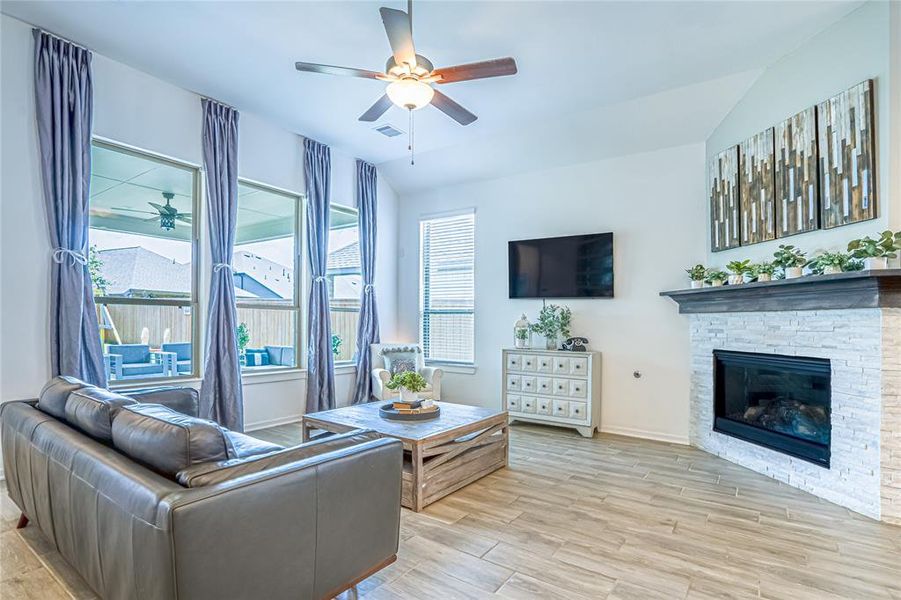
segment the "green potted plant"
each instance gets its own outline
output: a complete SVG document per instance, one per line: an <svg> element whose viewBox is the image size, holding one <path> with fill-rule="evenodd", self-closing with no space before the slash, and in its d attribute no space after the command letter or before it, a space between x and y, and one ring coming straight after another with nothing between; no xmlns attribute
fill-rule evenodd
<svg viewBox="0 0 901 600"><path fill-rule="evenodd" d="M888 259L897 257L897 251L901 246L901 232L893 233L887 229L874 239L869 236L850 241L847 248L853 258L863 259L865 269L870 270L887 268Z"/></svg>
<svg viewBox="0 0 901 600"><path fill-rule="evenodd" d="M827 274L825 275L840 273L846 270L852 258L847 253L841 252L823 252L811 260L808 265L812 272L818 274Z"/></svg>
<svg viewBox="0 0 901 600"><path fill-rule="evenodd" d="M703 285L707 275L707 270L705 266L701 264L698 264L688 269L685 269L686 273L689 275L692 289L703 287Z"/></svg>
<svg viewBox="0 0 901 600"><path fill-rule="evenodd" d="M241 322L236 329L236 339L239 351L239 355L243 355L247 346L250 341L250 336L248 327L245 322Z"/></svg>
<svg viewBox="0 0 901 600"><path fill-rule="evenodd" d="M423 376L414 371L403 371L394 374L391 378L385 385L388 389L394 390L398 390L400 394L400 400L405 403L414 403L418 398L418 393L422 391L427 387L427 383Z"/></svg>
<svg viewBox="0 0 901 600"><path fill-rule="evenodd" d="M789 279L801 277L803 273L803 268L807 261L804 253L799 249L792 245L780 245L774 254L774 264L782 268L785 279Z"/></svg>
<svg viewBox="0 0 901 600"><path fill-rule="evenodd" d="M556 350L558 346L558 339L561 335L565 338L570 337L570 329L572 313L568 307L551 304L545 304L539 313L537 322L531 325L532 331L546 338L546 349L551 350Z"/></svg>
<svg viewBox="0 0 901 600"><path fill-rule="evenodd" d="M722 286L728 277L728 273L720 270L714 270L709 270L705 279L705 282L712 287L717 287Z"/></svg>
<svg viewBox="0 0 901 600"><path fill-rule="evenodd" d="M732 261L727 264L726 268L730 274L728 280L730 285L736 285L744 283L746 273L748 273L751 267L751 260L744 260L742 261Z"/></svg>
<svg viewBox="0 0 901 600"><path fill-rule="evenodd" d="M341 346L343 343L341 336L337 334L332 334L331 343L331 347L333 355L336 359L340 354L341 350Z"/></svg>
<svg viewBox="0 0 901 600"><path fill-rule="evenodd" d="M767 282L771 281L776 270L776 265L771 262L765 262L752 265L750 272L751 277L755 278L759 282Z"/></svg>

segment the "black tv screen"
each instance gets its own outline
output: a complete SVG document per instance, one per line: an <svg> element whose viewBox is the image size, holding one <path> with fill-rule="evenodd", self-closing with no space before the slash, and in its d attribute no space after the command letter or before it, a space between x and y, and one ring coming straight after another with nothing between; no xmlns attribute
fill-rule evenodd
<svg viewBox="0 0 901 600"><path fill-rule="evenodd" d="M509 272L509 298L574 298L583 297L606 298L613 297L614 283L613 256L613 233L605 233L515 241L509 241L508 246Z"/></svg>

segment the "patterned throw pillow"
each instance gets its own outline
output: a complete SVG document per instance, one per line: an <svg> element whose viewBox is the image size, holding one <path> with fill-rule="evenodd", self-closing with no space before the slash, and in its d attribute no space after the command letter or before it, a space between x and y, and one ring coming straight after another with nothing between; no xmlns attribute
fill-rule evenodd
<svg viewBox="0 0 901 600"><path fill-rule="evenodd" d="M417 355L420 350L415 346L407 346L403 347L391 347L382 349L381 354L385 362L385 367L392 376L398 373L409 371L416 372L417 362Z"/></svg>

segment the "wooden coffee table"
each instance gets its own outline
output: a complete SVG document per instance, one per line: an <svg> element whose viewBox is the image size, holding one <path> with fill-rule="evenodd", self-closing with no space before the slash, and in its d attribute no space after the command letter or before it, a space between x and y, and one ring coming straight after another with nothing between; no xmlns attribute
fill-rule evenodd
<svg viewBox="0 0 901 600"><path fill-rule="evenodd" d="M506 466L508 462L509 444L507 412L444 402L440 402L441 414L437 418L424 421L395 421L382 418L379 414L379 408L384 402L369 403L303 415L303 439L308 442L312 429L340 433L362 428L375 430L383 436L402 440L404 448L404 461L402 505L418 512L426 506L496 470Z"/></svg>

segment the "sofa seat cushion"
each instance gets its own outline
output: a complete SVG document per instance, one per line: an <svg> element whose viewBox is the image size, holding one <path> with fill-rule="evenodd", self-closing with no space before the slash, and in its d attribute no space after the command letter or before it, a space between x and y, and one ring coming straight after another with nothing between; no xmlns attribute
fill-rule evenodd
<svg viewBox="0 0 901 600"><path fill-rule="evenodd" d="M228 447L228 459L239 459L272 452L284 449L284 447L241 433L222 428Z"/></svg>
<svg viewBox="0 0 901 600"><path fill-rule="evenodd" d="M356 430L342 434L329 436L322 439L297 446L246 458L225 460L195 465L178 473L176 477L178 483L190 488L201 487L220 483L315 457L324 454L337 451L375 440L381 437L377 432L370 430Z"/></svg>
<svg viewBox="0 0 901 600"><path fill-rule="evenodd" d="M65 411L68 398L71 393L87 386L90 385L76 378L68 376L58 376L51 379L45 385L41 391L38 398L37 408L43 412L56 418L65 421L66 419Z"/></svg>
<svg viewBox="0 0 901 600"><path fill-rule="evenodd" d="M91 437L101 442L108 443L112 441L112 422L121 407L138 404L134 399L94 386L88 386L72 392L68 398L65 409L65 420L71 425Z"/></svg>
<svg viewBox="0 0 901 600"><path fill-rule="evenodd" d="M132 376L143 375L162 374L164 370L163 364L159 363L145 362L147 363L124 363L122 366L122 370L123 376Z"/></svg>
<svg viewBox="0 0 901 600"><path fill-rule="evenodd" d="M172 478L179 472L195 464L228 459L228 447L223 431L215 422L188 416L165 406L154 404L137 404L121 408L113 421L112 434L114 448L159 473Z"/></svg>

